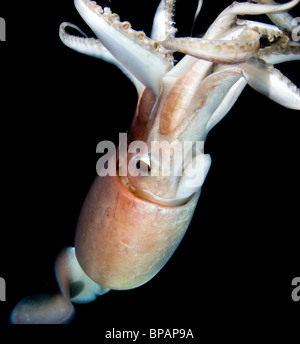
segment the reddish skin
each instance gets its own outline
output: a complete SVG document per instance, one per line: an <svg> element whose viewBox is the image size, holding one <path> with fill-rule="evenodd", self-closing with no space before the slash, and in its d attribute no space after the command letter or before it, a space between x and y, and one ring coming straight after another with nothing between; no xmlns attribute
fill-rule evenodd
<svg viewBox="0 0 300 344"><path fill-rule="evenodd" d="M107 176L105 177L97 177L90 190L85 201L79 218L75 241L75 250L78 261L86 274L97 283L108 288L118 290L135 288L145 283L158 273L176 250L187 229L197 204L199 193L193 196L187 204L177 207L169 207L161 206L139 198L125 188L118 176Z"/></svg>

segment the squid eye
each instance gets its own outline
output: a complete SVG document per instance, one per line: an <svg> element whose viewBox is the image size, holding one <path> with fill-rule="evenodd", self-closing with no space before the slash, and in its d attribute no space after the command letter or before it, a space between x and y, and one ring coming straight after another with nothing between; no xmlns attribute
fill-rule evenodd
<svg viewBox="0 0 300 344"><path fill-rule="evenodd" d="M151 170L151 157L150 153L142 157L138 157L136 164L137 169L141 170L142 171L146 171L150 172Z"/></svg>

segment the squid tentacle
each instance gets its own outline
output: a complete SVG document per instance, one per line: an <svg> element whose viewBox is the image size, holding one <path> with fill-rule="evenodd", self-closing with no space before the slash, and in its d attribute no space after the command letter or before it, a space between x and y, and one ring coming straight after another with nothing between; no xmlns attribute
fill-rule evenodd
<svg viewBox="0 0 300 344"><path fill-rule="evenodd" d="M300 46L299 44L295 44L295 42L292 42L284 46L280 44L278 44L260 49L258 52L257 57L264 60L266 62L272 64L277 64L289 61L293 61L298 60L300 59Z"/></svg>
<svg viewBox="0 0 300 344"><path fill-rule="evenodd" d="M59 36L62 42L68 47L78 52L94 57L104 60L111 63L115 63L116 59L113 56L103 45L100 40L92 37L90 38L77 26L71 23L67 22L60 23L59 32ZM85 37L78 36L69 34L65 29L69 27L75 29Z"/></svg>
<svg viewBox="0 0 300 344"><path fill-rule="evenodd" d="M273 13L267 14L267 15L272 22L281 29L286 32L291 33L294 27L293 23L294 17L284 10L283 12L279 13ZM252 0L252 2L269 5L279 5L278 3L273 0Z"/></svg>
<svg viewBox="0 0 300 344"><path fill-rule="evenodd" d="M156 11L154 18L151 35L151 38L158 41L162 41L174 37L177 30L175 27L175 22L173 21L174 9L174 5L176 0L161 0L161 1Z"/></svg>
<svg viewBox="0 0 300 344"><path fill-rule="evenodd" d="M274 42L274 40L278 38L282 38L283 39L282 43L288 43L289 39L283 31L276 26L271 24L262 23L260 22L242 19L238 18L236 24L239 25L246 26L246 27L255 31L258 32L261 37L266 36L270 42Z"/></svg>
<svg viewBox="0 0 300 344"><path fill-rule="evenodd" d="M158 7L154 18L152 30L151 34L151 38L158 41L162 41L170 39L174 37L177 31L174 20L173 21L174 13L174 9L176 0L161 0L161 1ZM198 4L195 13L191 31L193 32L194 25L198 17L201 10L203 4L203 0L198 0Z"/></svg>
<svg viewBox="0 0 300 344"><path fill-rule="evenodd" d="M249 85L258 92L266 96L284 107L295 110L300 110L300 89L289 79L271 64L268 63L263 60L256 58L250 58L247 62L235 65L228 66L224 65L219 65L216 69L217 72L224 70L241 72Z"/></svg>
<svg viewBox="0 0 300 344"><path fill-rule="evenodd" d="M111 13L110 9L101 7L95 3L89 0L75 0L75 5L78 11L100 40L101 42L119 62L121 64L144 85L152 89L155 94L159 94L162 88L161 79L172 66L172 60L170 52L160 46L158 42L149 38L141 31L138 32L132 29L129 22L120 22L119 17Z"/></svg>
<svg viewBox="0 0 300 344"><path fill-rule="evenodd" d="M135 86L138 94L143 86L143 85L140 81L129 72L104 46L99 39L93 38L88 38L86 34L77 26L71 23L64 22L60 25L59 32L59 36L62 42L68 47L80 53L91 56L96 58L101 59L118 67L131 81ZM74 29L86 37L81 37L69 34L65 29L69 27Z"/></svg>
<svg viewBox="0 0 300 344"><path fill-rule="evenodd" d="M204 37L207 38L212 39L215 37L220 35L231 27L232 23L236 21L236 15L258 15L286 11L294 7L298 4L300 0L293 0L286 3L274 5L275 4L261 4L245 2L233 2L233 4L229 6L221 13L210 27L206 33Z"/></svg>
<svg viewBox="0 0 300 344"><path fill-rule="evenodd" d="M261 3L255 4L247 2L235 2L222 12L219 17L220 18L224 16L231 15L229 16L236 15L257 15L273 13L277 13L289 10L294 7L298 4L300 0L292 0L284 4L272 3Z"/></svg>
<svg viewBox="0 0 300 344"><path fill-rule="evenodd" d="M166 48L174 51L178 51L198 58L217 63L236 63L244 61L255 55L257 53L259 46L259 35L252 33L256 38L244 40L243 39L235 40L211 40L199 38L192 38L188 37L182 38L174 38L160 43Z"/></svg>
<svg viewBox="0 0 300 344"><path fill-rule="evenodd" d="M265 95L274 101L285 107L296 110L300 110L300 89L285 76L277 69L272 65L267 63L262 60L254 58L238 66L242 71L243 75L247 81L249 85L257 91Z"/></svg>
<svg viewBox="0 0 300 344"><path fill-rule="evenodd" d="M297 42L291 41L289 37L280 29L274 25L247 20L239 19L237 21L237 25L241 25L256 31L263 37L266 36L271 43L275 41L275 43L269 46L259 49L257 56L258 58L262 59L266 62L273 64L277 64L288 61L299 60L300 58L300 44Z"/></svg>

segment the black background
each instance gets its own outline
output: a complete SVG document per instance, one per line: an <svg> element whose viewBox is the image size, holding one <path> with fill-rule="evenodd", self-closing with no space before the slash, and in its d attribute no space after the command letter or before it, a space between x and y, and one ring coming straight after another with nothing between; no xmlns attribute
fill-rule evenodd
<svg viewBox="0 0 300 344"><path fill-rule="evenodd" d="M205 148L212 158L212 166L204 185L197 209L187 234L173 257L159 274L143 287L127 291L112 291L90 304L76 306L76 316L72 324L59 327L65 334L87 333L100 343L105 342L105 331L113 329L147 331L151 328L191 328L198 343L207 333L212 340L219 336L224 339L238 339L242 341L250 336L295 335L299 323L300 302L291 301L292 279L300 276L299 259L299 112L286 109L247 87L232 110L209 134ZM79 212L86 193L96 175L95 166L99 156L95 151L97 143L103 140L118 142L118 133L128 129L134 113L137 98L134 86L113 66L70 50L61 43L58 36L58 26L63 21L73 22L92 35L75 9L72 0L54 0L50 1L14 1L8 6L0 5L0 16L6 19L8 41L0 43L1 78L1 195L0 276L7 280L7 301L0 303L1 329L5 327L13 334L20 333L31 336L32 327L8 325L9 314L18 301L29 294L54 293L57 289L53 269L56 254L64 247L73 245L74 233ZM159 1L113 0L100 3L109 6L136 29L150 34L152 17ZM175 20L179 29L178 36L190 36L191 25L197 1L178 0ZM205 2L195 30L201 34L212 21L231 1ZM293 82L300 86L299 62L291 62L278 66ZM54 332L47 326L41 326L50 337Z"/></svg>

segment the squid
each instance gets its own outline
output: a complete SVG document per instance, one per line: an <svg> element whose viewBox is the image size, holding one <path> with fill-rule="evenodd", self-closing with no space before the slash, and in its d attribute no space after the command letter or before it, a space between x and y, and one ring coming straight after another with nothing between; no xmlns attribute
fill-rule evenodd
<svg viewBox="0 0 300 344"><path fill-rule="evenodd" d="M90 0L74 0L75 6L81 16L98 38L89 38L76 25L65 22L60 25L59 34L61 41L69 48L116 65L134 84L138 93L136 111L128 134L113 153L108 155L97 168L98 174L87 195L80 213L75 236L75 247L64 248L56 258L55 269L59 290L56 295L38 295L26 297L17 304L11 314L11 323L70 323L75 313L74 303L88 303L111 290L124 290L136 288L148 282L163 268L179 245L186 232L196 207L202 187L211 164L211 155L204 153L204 143L209 132L231 109L247 85L286 108L300 111L300 90L273 65L300 59L300 45L293 34L295 19L288 13L300 0L294 0L281 4L268 0L258 0L250 2L235 2L221 12L202 37L179 37L175 26L174 17L175 0L161 0L155 14L150 38L142 31L135 31L128 21L121 21L118 15ZM273 24L243 19L244 15L267 15ZM199 0L195 20L201 11L203 1ZM183 56L179 62L174 60L175 51ZM73 35L68 32L70 28L77 31L79 35Z"/></svg>

